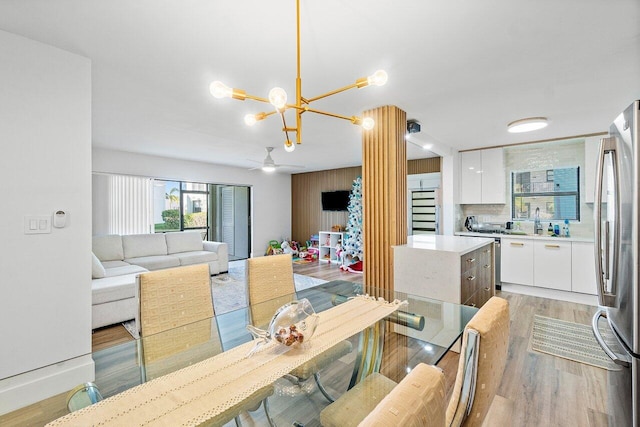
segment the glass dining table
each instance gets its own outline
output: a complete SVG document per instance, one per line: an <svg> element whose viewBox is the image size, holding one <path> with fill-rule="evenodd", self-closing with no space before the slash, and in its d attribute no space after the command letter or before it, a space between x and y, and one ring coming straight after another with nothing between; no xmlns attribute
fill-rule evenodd
<svg viewBox="0 0 640 427"><path fill-rule="evenodd" d="M298 349L290 351L283 344L265 352L279 352L279 359L304 360L305 347L328 338L330 333L336 333L339 340L349 340L352 350L333 362L318 374L326 392L336 398L373 372L380 372L397 383L419 363L436 365L450 349L454 349L467 323L476 312L477 308L395 292L396 305L380 315L378 320L365 320L358 326L359 320L372 313L370 309L347 305L355 296L364 294L360 284L340 280L329 282L257 305L240 308L217 314L212 318L96 351L92 355L95 365L95 379L90 386L81 387L69 403L75 408L87 405L87 392L92 400L101 400L141 390L140 386L179 376L188 376L191 368L200 366L208 372L215 369L216 363L234 352L239 354L240 362L228 362L221 375L234 379L256 375L241 363L254 357L246 355L254 346L254 339L246 327L251 324L264 329L268 329L268 321L257 322L260 313L267 313L269 319L282 305L307 298L322 322L334 322L325 333L312 337ZM291 381L290 375L277 375L273 381L268 380L273 388L268 398L270 417L277 426L320 426L320 411L330 403L312 379L302 382ZM241 416L246 422L250 416L254 425L269 425L263 408ZM222 389L215 398L224 399L227 395L232 399L231 393ZM343 307L341 317L326 317ZM270 369L266 362L260 369ZM232 419L228 425L235 425Z"/></svg>

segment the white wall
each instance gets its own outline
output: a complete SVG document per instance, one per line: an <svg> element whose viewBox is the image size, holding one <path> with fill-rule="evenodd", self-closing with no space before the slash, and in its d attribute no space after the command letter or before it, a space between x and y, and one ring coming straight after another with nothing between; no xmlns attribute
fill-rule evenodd
<svg viewBox="0 0 640 427"><path fill-rule="evenodd" d="M252 194L251 207L253 224L252 246L251 251L254 257L263 255L270 240L280 240L291 236L291 180L289 174L267 174L260 170L250 171L244 169L199 162L190 161L96 148L93 148L93 172L127 174L157 178L221 184L229 184L250 186Z"/></svg>
<svg viewBox="0 0 640 427"><path fill-rule="evenodd" d="M442 169L441 173L442 177L442 230L441 234L448 235L452 235L456 231L455 226L457 218L459 214L456 206L458 202L458 192L459 156L458 152L452 152L442 156Z"/></svg>
<svg viewBox="0 0 640 427"><path fill-rule="evenodd" d="M2 149L0 157L0 192L3 202L0 211L0 391L0 414L70 389L78 383L93 379L93 364L87 355L91 350L91 258L91 64L88 59L5 32L0 31L0 138ZM66 227L52 229L50 234L24 234L24 215L39 215L51 217L55 210L64 210L69 214Z"/></svg>

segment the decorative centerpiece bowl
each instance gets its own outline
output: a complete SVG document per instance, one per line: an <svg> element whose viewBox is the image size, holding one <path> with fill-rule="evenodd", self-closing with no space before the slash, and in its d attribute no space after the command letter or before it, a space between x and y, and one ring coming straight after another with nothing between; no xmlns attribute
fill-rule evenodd
<svg viewBox="0 0 640 427"><path fill-rule="evenodd" d="M273 341L286 346L296 346L310 339L316 330L319 321L319 317L316 313L308 299L304 298L302 299L293 301L280 307L275 313L269 325L268 330L259 329L252 325L248 325L247 329L253 336L256 344L247 356L251 356L259 347L268 342Z"/></svg>

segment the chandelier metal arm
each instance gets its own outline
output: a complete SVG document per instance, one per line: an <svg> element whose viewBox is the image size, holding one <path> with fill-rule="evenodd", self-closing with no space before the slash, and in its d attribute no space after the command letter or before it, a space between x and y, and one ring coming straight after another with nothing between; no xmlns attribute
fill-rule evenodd
<svg viewBox="0 0 640 427"><path fill-rule="evenodd" d="M328 97L357 87L359 86L355 83L354 84L348 85L343 87L326 93L312 98L307 99L307 103L311 103L320 99Z"/></svg>
<svg viewBox="0 0 640 427"><path fill-rule="evenodd" d="M354 123L359 120L359 117L353 116L346 116L334 113L333 113L309 108L305 110L311 112L318 114L324 115L332 117L346 120L350 121Z"/></svg>
<svg viewBox="0 0 640 427"><path fill-rule="evenodd" d="M285 134L286 138L286 141L287 145L290 145L291 143L288 132L291 131L295 130L297 133L297 130L296 129L292 129L287 127L285 118L284 114L284 110L283 110L279 112L281 113L280 114L282 121L283 128L282 129Z"/></svg>
<svg viewBox="0 0 640 427"><path fill-rule="evenodd" d="M270 102L268 99L248 94L245 93L244 96L246 98L256 101L265 103L270 104Z"/></svg>

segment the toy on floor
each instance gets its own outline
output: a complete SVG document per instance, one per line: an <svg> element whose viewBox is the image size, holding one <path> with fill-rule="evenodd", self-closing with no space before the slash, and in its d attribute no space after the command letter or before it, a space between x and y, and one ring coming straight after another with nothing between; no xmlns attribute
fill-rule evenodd
<svg viewBox="0 0 640 427"><path fill-rule="evenodd" d="M284 253L282 248L280 244L277 240L271 240L266 251L266 255L275 255L282 254Z"/></svg>
<svg viewBox="0 0 640 427"><path fill-rule="evenodd" d="M289 242L285 240L280 245L282 250L284 254L291 254L295 257L297 256L299 252L297 248L297 243L294 241Z"/></svg>

